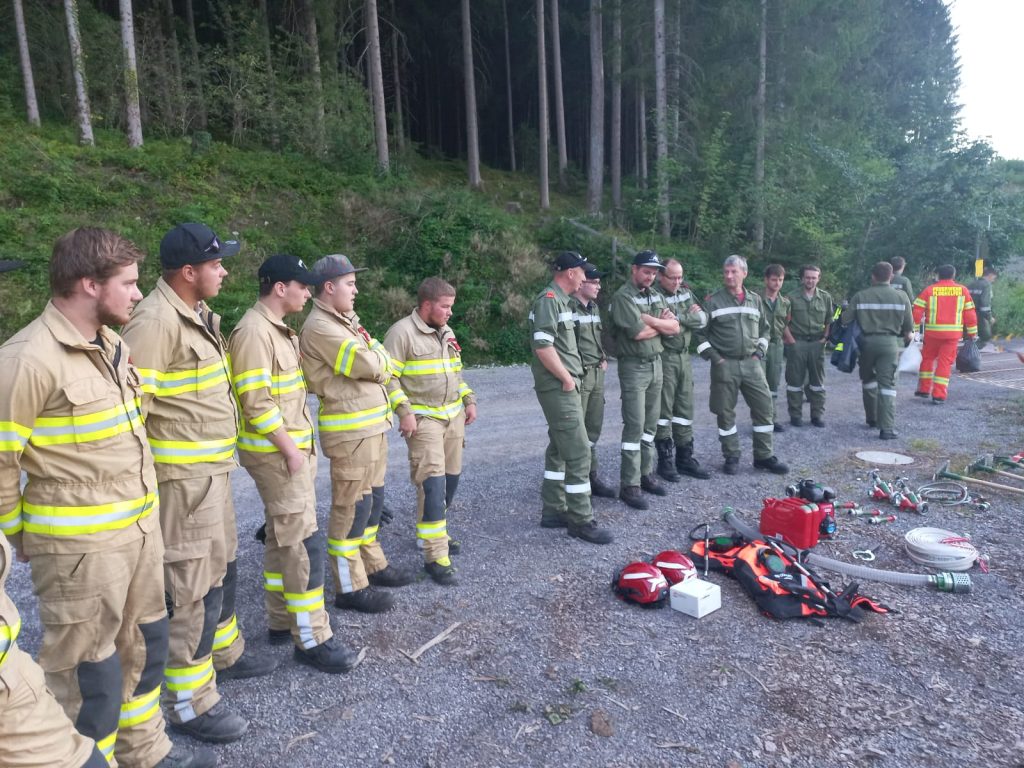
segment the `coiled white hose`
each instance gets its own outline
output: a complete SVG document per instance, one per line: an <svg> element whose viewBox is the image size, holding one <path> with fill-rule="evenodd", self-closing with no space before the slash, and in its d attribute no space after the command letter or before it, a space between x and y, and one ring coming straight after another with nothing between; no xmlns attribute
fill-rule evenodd
<svg viewBox="0 0 1024 768"><path fill-rule="evenodd" d="M968 571L979 558L979 554L968 538L947 530L929 527L921 527L910 530L905 536L905 546L908 556L916 562L929 567L949 571Z"/></svg>

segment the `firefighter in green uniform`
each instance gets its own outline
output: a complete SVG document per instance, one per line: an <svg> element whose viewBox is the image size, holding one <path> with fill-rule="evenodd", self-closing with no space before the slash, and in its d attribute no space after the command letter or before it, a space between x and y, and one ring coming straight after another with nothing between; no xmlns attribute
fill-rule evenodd
<svg viewBox="0 0 1024 768"><path fill-rule="evenodd" d="M738 255L730 255L723 264L723 288L705 298L703 307L708 316L707 325L695 333L698 342L697 353L712 363L711 370L710 410L717 416L719 436L725 460L723 470L728 475L737 475L740 451L735 411L738 395L742 394L750 410L753 428L754 467L778 474L788 473L788 467L776 458L773 448L773 412L770 394L761 362L767 349L769 329L760 297L742 286L748 271L746 261Z"/></svg>
<svg viewBox="0 0 1024 768"><path fill-rule="evenodd" d="M537 396L548 425L549 445L545 454L545 467L541 493L543 505L541 527L550 528L567 527L569 535L596 544L606 544L612 541L611 533L597 525L593 517L589 476L591 460L580 394L580 383L583 373L569 296L580 288L588 261L577 253L564 251L555 259L553 280L534 300L529 316L530 337L533 354L531 365Z"/></svg>
<svg viewBox="0 0 1024 768"><path fill-rule="evenodd" d="M910 298L906 293L891 286L892 267L890 263L882 261L875 264L871 272L872 285L854 295L842 315L842 324L847 325L856 320L863 331L859 343L859 367L866 420L868 427L879 427L879 438L885 440L898 438L895 428L896 384L900 337L909 344L913 327L913 318Z"/></svg>
<svg viewBox="0 0 1024 768"><path fill-rule="evenodd" d="M891 287L898 291L902 291L910 298L911 302L917 297L913 290L911 281L903 274L906 266L906 260L902 257L897 256L890 259L889 262L893 269L893 274L890 283Z"/></svg>
<svg viewBox="0 0 1024 768"><path fill-rule="evenodd" d="M580 390L585 427L590 447L590 473L591 495L604 498L615 498L618 490L603 482L598 475L598 461L596 445L602 431L605 402L604 392L607 361L602 342L602 325L597 299L601 289L601 279L604 275L594 265L588 265L584 271L585 278L578 290L571 295L570 302L574 317L578 347L583 370Z"/></svg>
<svg viewBox="0 0 1024 768"><path fill-rule="evenodd" d="M983 276L974 280L968 286L976 310L978 323L978 349L982 349L992 339L992 328L996 321L992 311L992 285L997 278L998 274L994 268L988 266L984 271Z"/></svg>
<svg viewBox="0 0 1024 768"><path fill-rule="evenodd" d="M620 499L629 506L641 510L648 509L648 505L640 490L663 497L667 493L654 476L654 442L661 405L663 337L678 335L680 329L674 313L667 307L662 296L651 288L659 272L665 269L657 253L648 250L636 254L633 261L630 278L614 295L609 309L613 336L617 342L623 428L621 446Z"/></svg>
<svg viewBox="0 0 1024 768"><path fill-rule="evenodd" d="M764 270L764 288L759 294L762 300L763 310L770 328L769 344L764 360L765 376L771 394L774 413L774 432L784 432L785 428L778 420L777 393L784 365L783 340L791 305L790 298L780 295L785 277L785 268L779 264L770 264Z"/></svg>
<svg viewBox="0 0 1024 768"><path fill-rule="evenodd" d="M681 262L669 258L654 287L662 296L666 304L673 312L680 326L679 335L661 337L664 348L662 355L663 379L660 416L655 437L658 475L669 482L677 482L682 473L698 479L708 479L710 475L693 456L694 443L693 428L693 379L689 348L691 331L703 328L707 321L707 315L693 297L690 288L684 281L684 273Z"/></svg>
<svg viewBox="0 0 1024 768"><path fill-rule="evenodd" d="M805 386L810 404L811 425L824 428L825 393L824 378L825 339L828 326L835 312L834 302L830 294L817 287L821 272L819 267L805 264L800 271L801 288L790 295L791 304L785 345L787 397L790 423L797 427L803 426L802 413Z"/></svg>

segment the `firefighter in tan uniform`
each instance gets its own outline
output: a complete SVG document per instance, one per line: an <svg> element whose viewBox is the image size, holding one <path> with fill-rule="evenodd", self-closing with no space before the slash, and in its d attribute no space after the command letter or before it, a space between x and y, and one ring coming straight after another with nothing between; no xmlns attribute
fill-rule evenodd
<svg viewBox="0 0 1024 768"><path fill-rule="evenodd" d="M79 734L46 686L42 669L15 642L22 624L16 607L3 589L11 565L12 551L5 536L0 532L0 766L37 766L41 768L107 768L108 762L92 740Z"/></svg>
<svg viewBox="0 0 1024 768"><path fill-rule="evenodd" d="M389 384L391 406L400 419L399 429L407 443L412 483L417 487L417 537L423 549L426 571L435 582L445 585L455 584L454 571L449 556L449 540L446 517L460 479L466 425L473 424L477 414L475 395L462 378L461 348L448 324L456 294L454 287L436 276L421 282L418 291L418 305L410 315L394 324L385 335L384 344L392 360L394 375Z"/></svg>
<svg viewBox="0 0 1024 768"><path fill-rule="evenodd" d="M234 613L237 537L230 481L238 426L238 412L231 389L225 343L219 329L220 319L204 301L217 295L226 272L220 260L238 252L238 242L221 240L204 224L186 223L171 229L160 242L160 257L163 275L152 292L137 306L123 330L142 378L142 408L159 481L161 526L165 548L164 561L166 599L170 610L170 635L163 701L172 728L211 743L226 743L240 738L249 723L222 703L216 685L217 677L249 677L269 673L276 666L270 657L242 656L244 645Z"/></svg>
<svg viewBox="0 0 1024 768"><path fill-rule="evenodd" d="M294 641L296 659L325 672L344 673L358 664L358 655L334 642L323 594L325 542L317 530L315 487L316 455L312 421L306 401L307 392L300 364L297 334L283 322L285 315L301 312L316 281L298 257L282 254L270 257L259 269L259 300L242 318L227 341L233 368L232 384L242 409L243 423L238 442L238 457L253 479L266 509L264 568L265 599L272 640L281 635Z"/></svg>
<svg viewBox="0 0 1024 768"><path fill-rule="evenodd" d="M391 360L383 345L365 330L354 311L357 271L347 256L329 254L316 262L311 270L319 283L313 307L299 335L303 370L309 390L321 398L318 422L321 447L330 461L332 503L328 526L328 556L335 582L335 607L374 614L392 609L395 600L391 594L370 587L400 587L411 582L413 577L388 564L377 538L384 499L383 495L387 456L387 434L392 424L386 386L392 374Z"/></svg>
<svg viewBox="0 0 1024 768"><path fill-rule="evenodd" d="M46 672L46 682L79 732L93 740L110 765L132 768L213 766L217 760L207 749L194 754L172 746L165 733L159 698L168 637L157 498L157 479L142 420L140 378L124 341L107 326L124 324L140 294L137 287L139 250L109 230L86 228L71 231L56 242L49 268L53 298L40 316L0 348L0 520L0 528L29 562L44 631L39 663ZM6 709L19 699L12 677L24 669L18 651L0 673L11 698L0 699L0 757L9 744L7 728L18 728L17 716ZM3 643L12 647L16 628L4 609L6 629L0 631ZM26 754L19 757L2 765L26 765ZM29 478L23 491L19 484L22 469ZM25 684L40 687L29 671Z"/></svg>

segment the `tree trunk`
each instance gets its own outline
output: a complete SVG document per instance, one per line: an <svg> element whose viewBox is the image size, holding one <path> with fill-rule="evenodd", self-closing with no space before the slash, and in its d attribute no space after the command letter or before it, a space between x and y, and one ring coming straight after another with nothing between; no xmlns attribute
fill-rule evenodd
<svg viewBox="0 0 1024 768"><path fill-rule="evenodd" d="M94 140L91 122L91 109L88 98L84 60L79 29L77 0L64 0L64 4L71 57L72 69L76 94L76 108L78 120L79 143L83 145L94 146Z"/></svg>
<svg viewBox="0 0 1024 768"><path fill-rule="evenodd" d="M545 26L544 19L544 0L536 0L538 75L539 123L539 170L540 204L541 210L548 210L550 206L548 168L549 120L548 113L548 100L547 87Z"/></svg>
<svg viewBox="0 0 1024 768"><path fill-rule="evenodd" d="M26 102L28 124L38 128L41 124L35 88L22 3L22 0L13 0L15 21ZM507 46L507 28L506 30L506 48Z"/></svg>
<svg viewBox="0 0 1024 768"><path fill-rule="evenodd" d="M567 188L567 155L564 104L563 93L562 62L560 40L560 25L558 0L551 0L551 26L553 81L554 87L554 102L558 159L558 184L559 190L565 192Z"/></svg>
<svg viewBox="0 0 1024 768"><path fill-rule="evenodd" d="M505 52L506 78L507 115L508 142L510 158L510 169L513 173L517 170L516 162L513 105L510 54L509 32L506 0L502 0L502 6Z"/></svg>
<svg viewBox="0 0 1024 768"><path fill-rule="evenodd" d="M167 41L169 56L170 70L173 83L170 89L171 99L167 106L172 121L177 125L181 112L181 95L184 89L182 75L181 62L175 28L175 18L173 0L165 0L163 18L164 35Z"/></svg>
<svg viewBox="0 0 1024 768"><path fill-rule="evenodd" d="M589 26L590 48L591 84L588 167L588 189L587 196L588 212L592 215L599 215L602 208L604 160L604 75L603 36L602 32L603 12L601 0L590 0Z"/></svg>
<svg viewBox="0 0 1024 768"><path fill-rule="evenodd" d="M657 188L658 192L657 203L661 236L668 238L671 233L671 222L669 208L669 184L667 163L668 158L667 103L665 24L665 0L654 0L656 119Z"/></svg>
<svg viewBox="0 0 1024 768"><path fill-rule="evenodd" d="M472 27L470 12L470 0L462 0L462 27L463 61L467 141L467 164L469 184L472 189L482 189L481 183L478 123L475 86Z"/></svg>
<svg viewBox="0 0 1024 768"><path fill-rule="evenodd" d="M203 79L197 38L192 0L185 0L186 23L188 34L192 74L191 75L191 84L195 94L196 104L196 121L198 130L207 130L208 120L203 85Z"/></svg>
<svg viewBox="0 0 1024 768"><path fill-rule="evenodd" d="M613 28L611 107L610 170L613 217L616 221L620 218L622 209L622 187L621 183L622 169L622 45L621 0L612 0Z"/></svg>
<svg viewBox="0 0 1024 768"><path fill-rule="evenodd" d="M380 43L376 0L366 0L364 9L366 32L369 44L369 72L370 90L374 115L375 139L377 148L378 170L383 173L388 173L390 165L385 103L384 98Z"/></svg>
<svg viewBox="0 0 1024 768"><path fill-rule="evenodd" d="M261 18L261 32L263 52L265 60L265 73L267 80L266 90L267 100L267 121L269 126L271 148L275 150L280 149L280 119L277 108L276 99L276 78L273 63L269 12L267 0L259 0L259 7Z"/></svg>
<svg viewBox="0 0 1024 768"><path fill-rule="evenodd" d="M403 101L403 94L401 76L400 40L397 26L397 16L395 8L395 0L392 0L391 5L392 26L391 41L395 110L395 121L394 132L397 148L400 153L404 151L405 145L405 135Z"/></svg>
<svg viewBox="0 0 1024 768"><path fill-rule="evenodd" d="M139 98L138 75L136 59L133 14L131 0L119 0L121 35L122 42L126 108L127 135L129 147L135 148L143 145L143 139Z"/></svg>
<svg viewBox="0 0 1024 768"><path fill-rule="evenodd" d="M682 5L681 0L673 0L672 4L674 15L671 21L672 35L672 48L671 65L668 75L670 79L668 86L670 98L669 123L669 131L670 147L673 152L678 151L680 143L681 119L681 101L682 97L681 86L682 57L681 53L682 31Z"/></svg>
<svg viewBox="0 0 1024 768"><path fill-rule="evenodd" d="M755 246L758 253L763 253L765 233L765 142L767 42L767 0L760 0L761 12L759 51L759 70L757 90L755 102L756 116L756 137L754 179L755 207L754 236Z"/></svg>
<svg viewBox="0 0 1024 768"><path fill-rule="evenodd" d="M314 103L314 142L316 154L322 156L326 155L326 118L318 33L314 6L312 0L301 0L301 7L303 19L305 41L309 49L309 56L310 78L312 86ZM367 5L374 1L374 26L376 23L375 0L367 0ZM379 72L379 43L377 63Z"/></svg>
<svg viewBox="0 0 1024 768"><path fill-rule="evenodd" d="M647 113L645 84L641 82L638 101L638 126L639 148L639 188L646 190L649 178L648 159Z"/></svg>

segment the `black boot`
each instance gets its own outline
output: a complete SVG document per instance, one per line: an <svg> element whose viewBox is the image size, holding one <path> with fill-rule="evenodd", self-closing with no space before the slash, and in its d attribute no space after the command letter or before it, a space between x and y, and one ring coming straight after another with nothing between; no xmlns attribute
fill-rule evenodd
<svg viewBox="0 0 1024 768"><path fill-rule="evenodd" d="M698 462L693 456L693 440L688 443L676 445L675 462L675 468L680 474L684 474L697 479L710 479L710 473L703 469Z"/></svg>
<svg viewBox="0 0 1024 768"><path fill-rule="evenodd" d="M663 438L655 441L655 445L658 458L656 471L658 476L669 482L679 482L680 476L672 466L673 446L672 438Z"/></svg>
<svg viewBox="0 0 1024 768"><path fill-rule="evenodd" d="M667 492L664 487L658 483L654 473L653 472L645 476L642 476L640 486L643 492L658 496L666 496Z"/></svg>
<svg viewBox="0 0 1024 768"><path fill-rule="evenodd" d="M610 486L600 479L596 471L592 471L589 475L592 496L603 498L616 498L618 494L618 490Z"/></svg>

